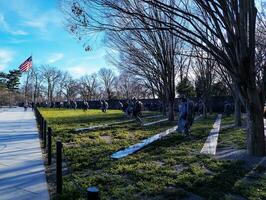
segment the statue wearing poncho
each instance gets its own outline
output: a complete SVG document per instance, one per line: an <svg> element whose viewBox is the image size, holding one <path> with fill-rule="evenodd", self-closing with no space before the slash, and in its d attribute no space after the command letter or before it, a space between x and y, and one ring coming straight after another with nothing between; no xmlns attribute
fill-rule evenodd
<svg viewBox="0 0 266 200"><path fill-rule="evenodd" d="M189 135L189 131L191 126L192 126L194 119L194 104L193 102L188 100L185 98L181 98L181 102L179 106L179 114L178 127L177 131L186 135Z"/></svg>

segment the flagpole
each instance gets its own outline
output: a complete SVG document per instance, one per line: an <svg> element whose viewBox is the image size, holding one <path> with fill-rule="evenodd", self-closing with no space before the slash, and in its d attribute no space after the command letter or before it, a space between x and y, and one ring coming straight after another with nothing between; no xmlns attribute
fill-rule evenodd
<svg viewBox="0 0 266 200"><path fill-rule="evenodd" d="M24 93L25 97L25 103L27 103L27 99L28 87L29 78L30 72L30 68L27 72L27 75L25 89L25 95ZM32 52L31 54L31 59L32 57ZM33 60L32 62L32 67L33 65Z"/></svg>
<svg viewBox="0 0 266 200"><path fill-rule="evenodd" d="M29 69L27 72L26 84L25 87L25 104L27 102L27 98L28 88L29 74Z"/></svg>

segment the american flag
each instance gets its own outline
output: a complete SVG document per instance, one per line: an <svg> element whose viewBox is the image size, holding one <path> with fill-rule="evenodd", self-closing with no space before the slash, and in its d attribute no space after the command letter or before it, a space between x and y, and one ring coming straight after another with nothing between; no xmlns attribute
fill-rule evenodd
<svg viewBox="0 0 266 200"><path fill-rule="evenodd" d="M19 67L20 72L27 72L32 66L32 56L29 57L29 58L22 63Z"/></svg>

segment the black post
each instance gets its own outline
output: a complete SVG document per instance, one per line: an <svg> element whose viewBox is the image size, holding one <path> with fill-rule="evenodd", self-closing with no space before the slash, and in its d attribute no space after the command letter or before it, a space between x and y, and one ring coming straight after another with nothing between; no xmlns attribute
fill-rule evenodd
<svg viewBox="0 0 266 200"><path fill-rule="evenodd" d="M47 149L48 163L46 164L51 165L52 148L52 131L51 127L48 127L48 131L47 136L48 136L47 140L48 138L47 145Z"/></svg>
<svg viewBox="0 0 266 200"><path fill-rule="evenodd" d="M88 187L87 190L87 200L100 200L99 193L99 189L96 187Z"/></svg>
<svg viewBox="0 0 266 200"><path fill-rule="evenodd" d="M37 117L38 121L39 126L40 124L40 120L41 116L39 110L36 108Z"/></svg>
<svg viewBox="0 0 266 200"><path fill-rule="evenodd" d="M41 115L40 122L40 138L43 139L43 122L44 120L42 116Z"/></svg>
<svg viewBox="0 0 266 200"><path fill-rule="evenodd" d="M46 135L47 127L47 123L45 119L43 122L43 142L44 150L46 147Z"/></svg>
<svg viewBox="0 0 266 200"><path fill-rule="evenodd" d="M61 141L57 141L56 144L56 191L58 194L62 194L62 181L63 183L62 178L62 145Z"/></svg>

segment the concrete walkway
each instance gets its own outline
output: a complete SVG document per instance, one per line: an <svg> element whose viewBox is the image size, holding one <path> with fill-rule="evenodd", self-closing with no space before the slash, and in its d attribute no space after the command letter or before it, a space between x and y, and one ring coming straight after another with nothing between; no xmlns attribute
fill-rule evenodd
<svg viewBox="0 0 266 200"><path fill-rule="evenodd" d="M23 108L11 108L0 113L0 200L48 200L49 198L44 167L40 145L36 124L35 117L30 108L26 113Z"/></svg>
<svg viewBox="0 0 266 200"><path fill-rule="evenodd" d="M220 129L222 114L219 114L213 126L213 128L210 132L201 151L202 154L210 154L214 155L216 154L216 150Z"/></svg>

